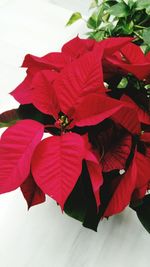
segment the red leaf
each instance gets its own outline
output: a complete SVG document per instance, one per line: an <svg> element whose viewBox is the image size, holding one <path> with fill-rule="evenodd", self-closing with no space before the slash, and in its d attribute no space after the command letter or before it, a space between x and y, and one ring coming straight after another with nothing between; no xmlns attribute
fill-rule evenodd
<svg viewBox="0 0 150 267"><path fill-rule="evenodd" d="M57 74L58 73L47 70L45 70L37 73L37 74L33 80L32 85L33 89L32 92L32 102L37 109L44 113L53 115L56 119L57 118L59 111L60 111L55 94L52 84L52 83L57 76Z"/></svg>
<svg viewBox="0 0 150 267"><path fill-rule="evenodd" d="M117 112L113 115L112 116L111 118L114 122L119 124L126 129L131 133L135 135L136 134L140 134L141 129L137 114L136 114L135 110L134 110L127 106L126 106L124 107L123 107Z"/></svg>
<svg viewBox="0 0 150 267"><path fill-rule="evenodd" d="M76 60L71 64L64 68L58 78L59 79L55 79L54 86L60 106L61 110L61 111L67 114L72 107L74 107L83 95L88 94L92 92L102 92L106 92L106 89L104 88L103 81L103 77L101 63L101 54L96 52L90 52Z"/></svg>
<svg viewBox="0 0 150 267"><path fill-rule="evenodd" d="M30 163L33 152L36 146L41 139L44 131L43 125L35 121L31 120L24 120L18 122L14 125L8 128L3 134L1 138L0 145L0 156L1 154L0 163L0 193L8 192L14 190L21 185L28 175L30 171Z"/></svg>
<svg viewBox="0 0 150 267"><path fill-rule="evenodd" d="M134 44L135 43L130 43L126 45L121 48L121 52L125 58L127 62L133 64L138 64L136 63L140 64L147 63L147 61L146 57L139 46Z"/></svg>
<svg viewBox="0 0 150 267"><path fill-rule="evenodd" d="M105 212L104 217L108 217L112 215L116 214L120 212L130 203L131 197L135 187L137 176L137 166L135 160L135 156L128 170L122 177L113 195Z"/></svg>
<svg viewBox="0 0 150 267"><path fill-rule="evenodd" d="M117 142L117 144L113 143L111 148L110 146L110 150L106 153L102 159L103 172L108 172L116 169L120 170L125 169L126 161L129 155L131 150L132 140L130 135L126 135L126 136L120 139L121 140L116 140Z"/></svg>
<svg viewBox="0 0 150 267"><path fill-rule="evenodd" d="M136 157L137 173L137 177L136 182L135 189L132 196L132 201L136 201L143 198L145 196L146 192L149 188L150 182L150 161L149 154L148 156L146 152L146 156L138 152L136 153Z"/></svg>
<svg viewBox="0 0 150 267"><path fill-rule="evenodd" d="M148 186L148 184L150 180L150 158L149 158L138 152L136 154L136 162L138 169L137 175L136 188L141 188L146 185Z"/></svg>
<svg viewBox="0 0 150 267"><path fill-rule="evenodd" d="M146 61L141 63L141 58L137 58L137 59L136 63L133 63L133 64L129 62L130 63L125 62L125 60L123 56L121 59L121 54L119 58L118 58L114 55L107 57L107 64L110 64L114 66L115 68L118 67L123 71L126 73L131 73L137 77L138 79L142 80L146 78L150 73L150 63L149 61L145 59L145 60ZM139 63L138 61L139 59ZM136 54L136 51L135 52Z"/></svg>
<svg viewBox="0 0 150 267"><path fill-rule="evenodd" d="M131 108L133 113L136 112L137 115L140 122L146 124L150 125L150 116L135 103L129 96L125 95L124 94L121 98L121 102L122 101L126 102L129 107ZM128 120L129 122L129 117ZM135 122L135 119L134 120Z"/></svg>
<svg viewBox="0 0 150 267"><path fill-rule="evenodd" d="M9 93L21 104L27 104L31 103L32 99L31 98L32 89L31 84L32 80L32 76L29 72L26 77L21 84L20 84L11 92Z"/></svg>
<svg viewBox="0 0 150 267"><path fill-rule="evenodd" d="M71 62L71 61L70 57L62 53L58 52L51 52L53 53L48 53L48 54L42 57L39 57L29 54L26 55L24 61L22 65L22 67L32 67L37 66L42 67L48 69L55 69L56 71L60 71L65 65Z"/></svg>
<svg viewBox="0 0 150 267"><path fill-rule="evenodd" d="M146 143L149 143L150 145L150 132L145 132L141 134L140 139L142 141Z"/></svg>
<svg viewBox="0 0 150 267"><path fill-rule="evenodd" d="M85 126L94 125L99 123L105 119L111 116L116 112L121 109L122 105L123 104L119 101L109 97L98 94L94 93L96 94L90 94L86 96L84 96L80 102L76 107L74 112L74 116L75 124L78 126Z"/></svg>
<svg viewBox="0 0 150 267"><path fill-rule="evenodd" d="M102 49L104 49L104 56L112 55L112 54L120 49L125 46L125 45L133 40L133 38L129 37L110 37L112 38L108 38L99 42L98 45Z"/></svg>
<svg viewBox="0 0 150 267"><path fill-rule="evenodd" d="M85 151L84 141L80 135L73 133L66 133L65 135L59 136L50 137L43 140L37 147L33 156L32 163L32 173L35 180L43 192L47 194L57 201L60 205L63 210L65 201L66 201L69 195L72 191L81 173L82 167L82 161L84 157Z"/></svg>
<svg viewBox="0 0 150 267"><path fill-rule="evenodd" d="M20 187L21 190L24 197L27 202L28 206L28 209L33 206L45 202L45 195L37 185L34 180L32 176L32 174L29 174L28 178L26 179Z"/></svg>
<svg viewBox="0 0 150 267"><path fill-rule="evenodd" d="M78 36L74 38L65 44L64 44L62 48L62 52L69 55L73 58L77 58L81 56L85 53L91 50L92 50L93 47L96 41L91 39L80 39Z"/></svg>

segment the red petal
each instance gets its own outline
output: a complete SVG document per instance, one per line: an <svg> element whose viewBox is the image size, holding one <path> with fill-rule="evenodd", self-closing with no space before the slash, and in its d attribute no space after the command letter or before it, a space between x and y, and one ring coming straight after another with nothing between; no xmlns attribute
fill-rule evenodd
<svg viewBox="0 0 150 267"><path fill-rule="evenodd" d="M126 45L122 48L121 47L121 52L125 58L128 62L129 63L134 64L138 64L136 63L140 64L147 63L147 61L146 57L139 46L132 43L130 43Z"/></svg>
<svg viewBox="0 0 150 267"><path fill-rule="evenodd" d="M127 106L123 107L110 118L116 123L119 124L133 134L140 134L141 130L140 123L138 119L138 117L135 111L136 110L134 110Z"/></svg>
<svg viewBox="0 0 150 267"><path fill-rule="evenodd" d="M139 120L141 123L148 124L149 126L150 122L150 116L135 103L129 96L125 95L124 94L121 98L121 101L123 101L127 103L130 108L132 108L132 110L135 110L131 112L136 112Z"/></svg>
<svg viewBox="0 0 150 267"><path fill-rule="evenodd" d="M59 111L60 111L55 94L52 84L53 80L57 77L57 73L48 70L44 70L37 73L37 74L33 80L32 85L33 88L32 93L32 102L36 108L40 110L42 112L48 114L50 114L57 118Z"/></svg>
<svg viewBox="0 0 150 267"><path fill-rule="evenodd" d="M121 101L119 101L109 97L101 95L102 94L90 94L88 95L83 97L82 101L77 106L75 110L74 115L75 124L78 126L84 126L95 125L99 123L105 119L109 117L116 112L121 109L122 106Z"/></svg>
<svg viewBox="0 0 150 267"><path fill-rule="evenodd" d="M150 73L150 63L148 61L144 63L138 62L138 58L136 64L124 63L124 59L120 60L116 59L118 58L114 56L111 57L107 57L107 64L110 64L114 66L115 68L118 67L126 73L131 73L137 77L138 79L142 80L146 78Z"/></svg>
<svg viewBox="0 0 150 267"><path fill-rule="evenodd" d="M144 132L142 135L141 133L140 140L146 143L150 143L150 133L148 132Z"/></svg>
<svg viewBox="0 0 150 267"><path fill-rule="evenodd" d="M125 169L126 161L129 155L131 150L132 140L130 135L128 135L124 137L120 140L117 140L118 143L116 144L112 144L112 146L108 152L105 155L102 160L103 172L108 172L116 169L121 170L121 169Z"/></svg>
<svg viewBox="0 0 150 267"><path fill-rule="evenodd" d="M8 128L3 134L1 138L0 145L0 156L1 154L0 163L0 193L8 192L15 189L21 185L28 175L30 171L30 163L33 152L36 146L41 139L44 131L43 125L35 121L31 120L24 120L18 122L14 125Z"/></svg>
<svg viewBox="0 0 150 267"><path fill-rule="evenodd" d="M58 70L58 71L62 69L67 64L71 62L71 61L70 57L62 53L58 52L52 52L54 53L50 53L42 57L38 57L33 55L27 54L22 65L22 67L30 67L39 66L45 68Z"/></svg>
<svg viewBox="0 0 150 267"><path fill-rule="evenodd" d="M76 60L62 71L58 78L54 83L54 87L60 104L61 111L67 114L71 108L75 106L83 94L87 94L93 92L106 92L106 89L104 88L103 81L103 77L101 63L101 55L96 52L89 52L77 60Z"/></svg>
<svg viewBox="0 0 150 267"><path fill-rule="evenodd" d="M134 158L127 172L123 175L122 176L121 180L118 185L116 190L113 195L105 212L104 217L108 217L112 215L116 214L122 211L130 202L131 196L134 190L136 182L137 174L137 166Z"/></svg>
<svg viewBox="0 0 150 267"><path fill-rule="evenodd" d="M67 133L61 136L56 136L44 139L37 147L34 154L32 162L32 172L35 180L43 192L47 194L57 201L60 205L63 210L65 201L66 201L69 195L72 191L81 173L82 167L82 161L84 157L85 152L84 141L80 135L73 133Z"/></svg>
<svg viewBox="0 0 150 267"><path fill-rule="evenodd" d="M62 48L62 52L69 55L73 58L77 58L79 57L90 50L92 50L93 47L96 41L91 39L80 39L78 36L76 37L65 44L64 44Z"/></svg>
<svg viewBox="0 0 150 267"><path fill-rule="evenodd" d="M28 209L33 206L45 202L45 195L37 185L34 180L32 176L32 174L31 173L28 177L23 183L20 187L23 195L25 199L26 200L28 205Z"/></svg>
<svg viewBox="0 0 150 267"><path fill-rule="evenodd" d="M136 188L140 188L146 185L148 185L148 184L150 180L150 158L149 158L138 152L136 154L136 163L138 167L137 179L136 184Z"/></svg>
<svg viewBox="0 0 150 267"><path fill-rule="evenodd" d="M125 45L133 40L133 38L129 37L110 37L112 38L108 38L99 42L98 45L100 47L103 49L104 49L104 56L112 55L115 51L117 51Z"/></svg>
<svg viewBox="0 0 150 267"><path fill-rule="evenodd" d="M31 74L27 74L26 78L24 79L22 83L17 86L16 89L13 90L10 94L21 104L27 104L31 103L32 100L31 99L32 88L31 85L32 80L32 76Z"/></svg>

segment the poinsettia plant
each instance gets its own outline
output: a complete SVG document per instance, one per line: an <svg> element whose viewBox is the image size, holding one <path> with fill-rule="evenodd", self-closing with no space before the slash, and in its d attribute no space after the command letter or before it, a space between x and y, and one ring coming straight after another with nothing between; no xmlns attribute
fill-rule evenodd
<svg viewBox="0 0 150 267"><path fill-rule="evenodd" d="M29 54L25 56L22 67L27 68L27 74L24 81L10 93L20 104L18 108L3 112L0 116L0 127L8 127L1 136L0 145L0 194L8 192L20 187L29 207L44 202L46 194L54 199L67 214L81 221L84 226L96 230L99 222L103 218L111 216L120 212L129 205L136 210L140 219L148 231L150 231L149 225L145 223L145 211L149 219L148 205L149 199L145 195L150 186L150 121L149 110L150 54L144 55L139 46L133 43L133 37L113 37L99 42L95 40L76 37L64 45L60 52L50 53L42 57L33 56ZM48 138L43 134L47 132Z"/></svg>

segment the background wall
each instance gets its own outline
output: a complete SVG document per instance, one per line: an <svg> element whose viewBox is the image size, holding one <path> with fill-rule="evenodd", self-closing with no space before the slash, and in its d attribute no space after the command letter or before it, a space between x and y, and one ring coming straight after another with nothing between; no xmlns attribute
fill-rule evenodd
<svg viewBox="0 0 150 267"><path fill-rule="evenodd" d="M0 195L0 267L100 267L149 267L149 255L150 241L149 236L137 219L135 214L128 208L121 214L100 223L97 233L85 228L77 221L61 213L60 209L53 200L47 197L47 202L28 211L26 204L19 189L8 194ZM30 53L41 56L51 51L58 51L62 44L79 33L83 33L85 30L82 22L77 22L74 26L67 28L64 26L72 11L52 4L49 0L0 0L0 112L19 106L8 93L25 77L25 71L19 67L26 53ZM69 1L69 8L78 9L86 7L86 1ZM66 6L67 1L62 1L64 6Z"/></svg>
<svg viewBox="0 0 150 267"><path fill-rule="evenodd" d="M63 0L65 1L59 0L49 0L50 3L58 5L67 9L71 10L75 12L75 11L79 11L83 13L83 14L87 14L89 6L91 2L90 0L74 0L76 1L68 0Z"/></svg>

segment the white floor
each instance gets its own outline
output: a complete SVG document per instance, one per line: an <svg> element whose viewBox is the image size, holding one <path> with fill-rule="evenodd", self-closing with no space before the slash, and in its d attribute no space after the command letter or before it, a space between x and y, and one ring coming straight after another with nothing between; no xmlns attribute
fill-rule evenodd
<svg viewBox="0 0 150 267"><path fill-rule="evenodd" d="M46 203L33 208L28 212L26 208L26 204L21 195L20 190L0 196L0 267L100 267L150 267L149 255L150 247L150 240L149 236L138 221L134 213L128 209L121 214L101 223L97 233L82 227L80 223L68 217L64 214L62 215L60 210L52 200L48 199ZM25 74L24 71L19 68L26 53L32 53L38 55L43 55L51 51L55 51L59 50L62 44L79 33L84 32L82 21L70 28L65 28L65 24L72 12L66 9L51 4L49 0L0 0L0 112L18 105L8 94L23 78Z"/></svg>

